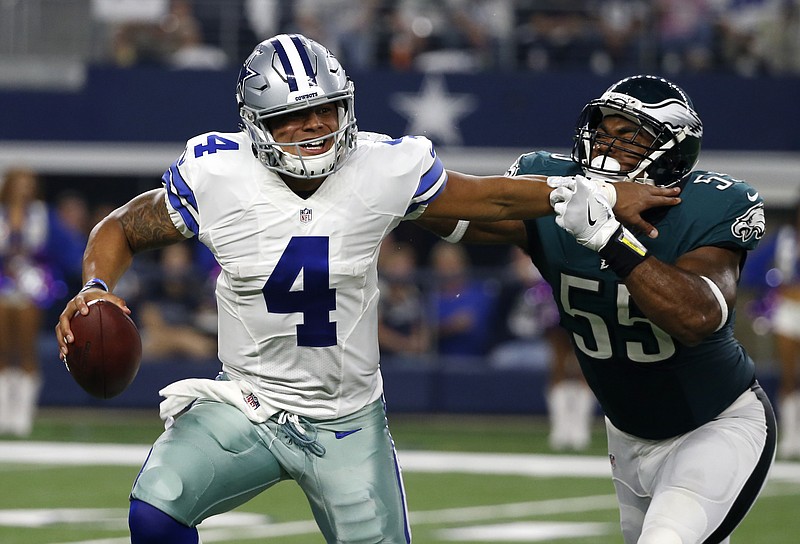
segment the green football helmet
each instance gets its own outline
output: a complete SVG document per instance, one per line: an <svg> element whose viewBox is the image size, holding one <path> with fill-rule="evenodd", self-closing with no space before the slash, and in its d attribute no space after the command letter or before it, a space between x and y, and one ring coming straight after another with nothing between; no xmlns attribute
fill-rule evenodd
<svg viewBox="0 0 800 544"><path fill-rule="evenodd" d="M671 186L677 184L695 168L699 157L703 130L702 122L694 109L691 99L681 88L664 78L650 75L638 75L623 79L614 84L600 97L589 102L584 108L577 122L572 158L581 165L588 175L594 175L616 181L634 181L662 186ZM592 151L598 141L598 128L604 117L612 115L626 117L654 137L653 143L647 147L632 142L635 135L628 138L615 138L600 132L600 140L604 144L598 145L593 158ZM632 153L639 159L635 166L623 171L618 161L611 157L612 151Z"/></svg>

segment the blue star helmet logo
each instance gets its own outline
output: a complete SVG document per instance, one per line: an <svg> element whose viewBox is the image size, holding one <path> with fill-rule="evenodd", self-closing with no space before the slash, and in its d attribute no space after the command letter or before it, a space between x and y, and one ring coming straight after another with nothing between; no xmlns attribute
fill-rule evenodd
<svg viewBox="0 0 800 544"><path fill-rule="evenodd" d="M244 99L245 87L245 83L252 78L261 75L251 67L251 62L256 58L263 53L260 49L255 49L247 59L240 70L237 83L237 95L241 101Z"/></svg>

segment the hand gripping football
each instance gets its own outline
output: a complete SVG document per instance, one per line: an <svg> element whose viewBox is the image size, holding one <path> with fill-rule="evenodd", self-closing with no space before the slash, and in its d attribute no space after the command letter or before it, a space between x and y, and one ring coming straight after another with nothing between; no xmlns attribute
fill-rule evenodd
<svg viewBox="0 0 800 544"><path fill-rule="evenodd" d="M89 302L89 314L83 315L77 312L69 322L75 341L69 345L69 352L65 362L68 370L78 384L87 392L96 398L107 399L117 396L129 386L138 372L142 351L141 339L137 328L132 319L113 303L100 299Z"/></svg>

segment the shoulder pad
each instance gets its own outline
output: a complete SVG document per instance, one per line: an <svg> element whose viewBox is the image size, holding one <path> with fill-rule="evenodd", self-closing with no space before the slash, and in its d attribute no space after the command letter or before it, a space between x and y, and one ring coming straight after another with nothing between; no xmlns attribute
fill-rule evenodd
<svg viewBox="0 0 800 544"><path fill-rule="evenodd" d="M513 175L531 174L548 175L572 175L582 173L582 168L568 156L544 151L534 151L520 156L515 163L509 170L509 174L514 171Z"/></svg>

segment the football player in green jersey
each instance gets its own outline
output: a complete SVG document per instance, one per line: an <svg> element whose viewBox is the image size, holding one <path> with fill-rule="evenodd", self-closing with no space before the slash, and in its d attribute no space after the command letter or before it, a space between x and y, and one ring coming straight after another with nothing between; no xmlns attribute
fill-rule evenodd
<svg viewBox="0 0 800 544"><path fill-rule="evenodd" d="M754 362L733 335L738 278L748 251L755 248L765 229L763 202L757 190L744 182L716 172L695 170L702 138L702 124L687 94L672 82L658 77L643 75L623 79L586 105L579 119L571 158L541 151L522 155L510 169L509 174L545 174L551 185L559 185L559 176L580 176L562 182L550 197L558 215L531 220L484 224L428 223L428 228L451 240L481 243L513 243L525 249L553 289L563 326L569 331L582 371L605 413L610 461L620 510L622 533L626 544L725 543L759 495L775 456L775 418L768 399L756 380ZM579 174L623 183L632 182L681 187L681 205L650 211L648 218L658 230L658 237L639 236L622 226L595 185Z"/></svg>

